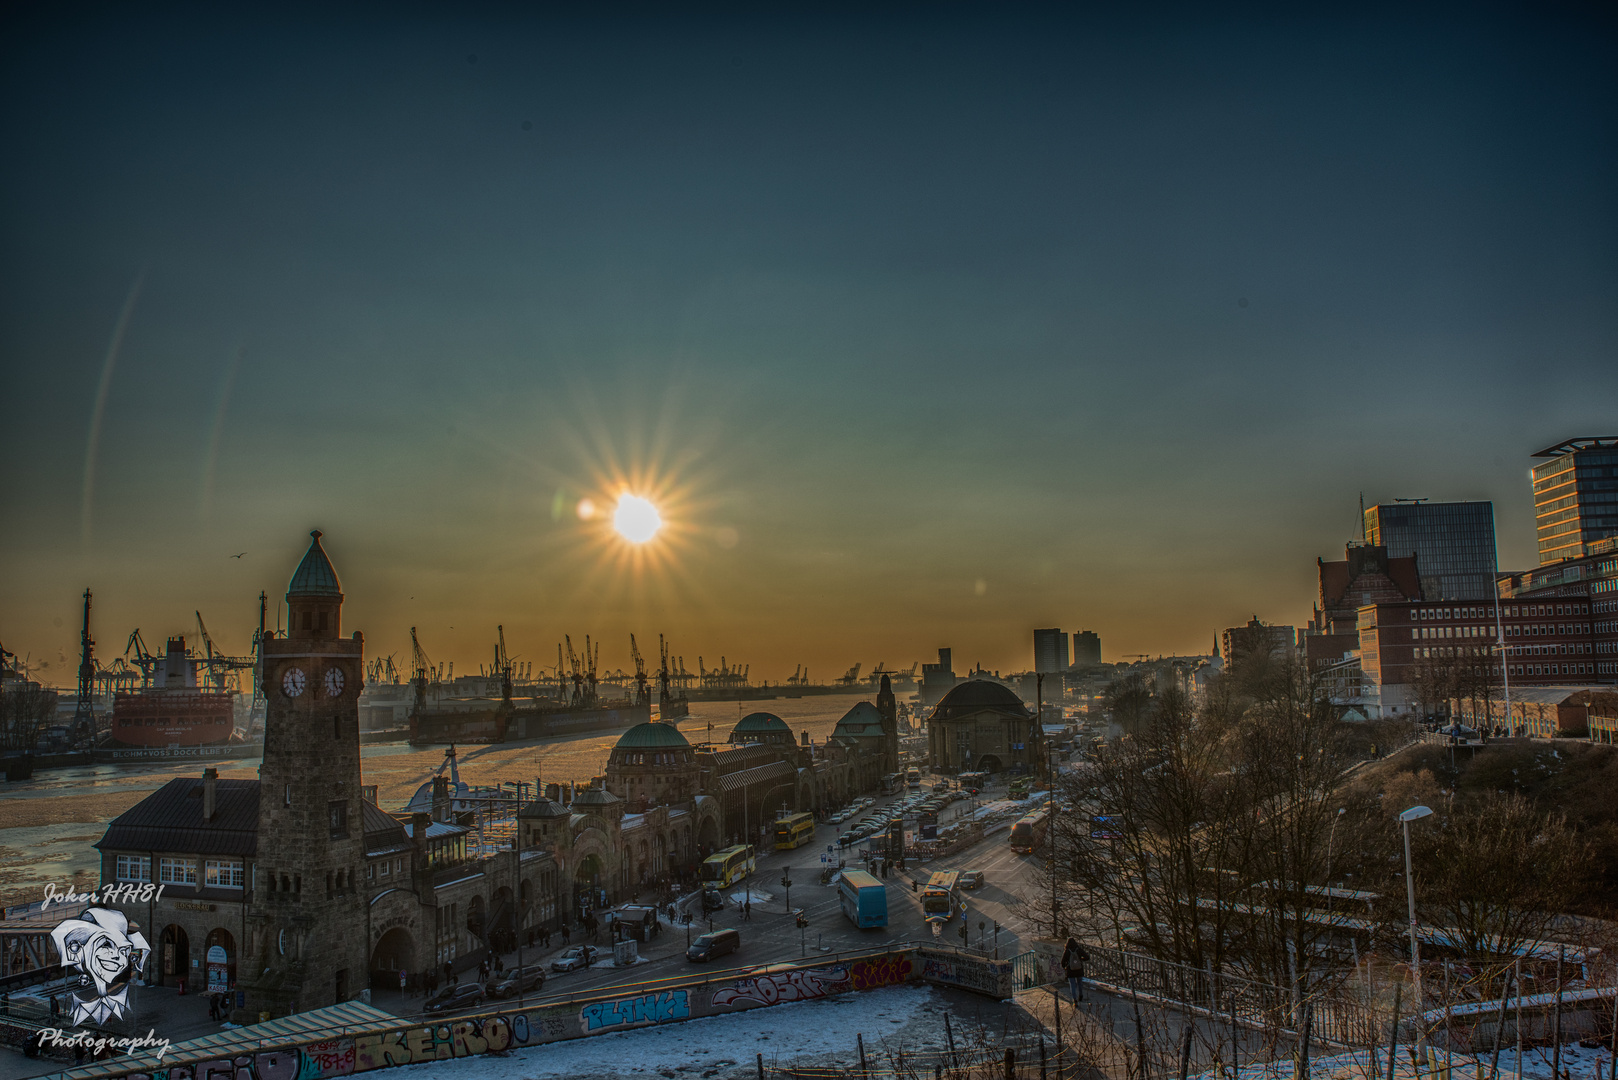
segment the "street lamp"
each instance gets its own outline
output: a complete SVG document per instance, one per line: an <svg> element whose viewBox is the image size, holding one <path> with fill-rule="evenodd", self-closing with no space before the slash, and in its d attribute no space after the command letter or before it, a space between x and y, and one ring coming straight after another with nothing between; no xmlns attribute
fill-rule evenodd
<svg viewBox="0 0 1618 1080"><path fill-rule="evenodd" d="M1423 805L1418 805L1402 812L1399 816L1403 833L1409 926L1413 975L1418 1012L1422 1009L1422 986L1411 854L1410 823L1432 815L1433 810Z"/></svg>

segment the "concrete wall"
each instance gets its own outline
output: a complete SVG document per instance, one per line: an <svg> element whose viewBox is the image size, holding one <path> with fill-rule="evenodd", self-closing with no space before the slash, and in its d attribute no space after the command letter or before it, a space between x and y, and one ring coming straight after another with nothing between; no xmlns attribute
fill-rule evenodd
<svg viewBox="0 0 1618 1080"><path fill-rule="evenodd" d="M172 1052L160 1068L117 1068L114 1063L72 1072L70 1076L137 1077L146 1080L312 1080L499 1052L604 1033L680 1022L685 1020L926 980L1001 997L1010 996L1011 963L939 948L912 947L814 966L799 966L757 975L678 985L647 984L637 992L523 1009L494 1010L433 1023L416 1022L266 1048L259 1047L226 1057L203 1059Z"/></svg>

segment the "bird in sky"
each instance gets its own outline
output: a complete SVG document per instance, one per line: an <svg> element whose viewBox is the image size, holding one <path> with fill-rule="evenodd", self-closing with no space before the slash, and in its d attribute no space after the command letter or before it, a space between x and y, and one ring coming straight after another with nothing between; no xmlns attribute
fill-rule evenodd
<svg viewBox="0 0 1618 1080"><path fill-rule="evenodd" d="M244 552L230 556L232 558L236 559L240 559L247 553Z"/></svg>

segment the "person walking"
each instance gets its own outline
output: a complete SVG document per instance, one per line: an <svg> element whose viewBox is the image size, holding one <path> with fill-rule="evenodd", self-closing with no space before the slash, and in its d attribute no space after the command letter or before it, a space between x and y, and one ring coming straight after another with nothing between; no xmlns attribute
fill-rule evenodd
<svg viewBox="0 0 1618 1080"><path fill-rule="evenodd" d="M750 921L751 917L751 902L749 898L744 904L744 921Z"/></svg>
<svg viewBox="0 0 1618 1080"><path fill-rule="evenodd" d="M1062 964L1067 975L1071 998L1075 1005L1084 1000L1083 989L1084 965L1087 959L1087 952L1074 937L1069 937L1062 958Z"/></svg>

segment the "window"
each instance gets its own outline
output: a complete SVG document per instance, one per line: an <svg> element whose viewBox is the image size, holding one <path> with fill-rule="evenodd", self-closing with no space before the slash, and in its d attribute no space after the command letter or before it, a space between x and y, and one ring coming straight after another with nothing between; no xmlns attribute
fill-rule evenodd
<svg viewBox="0 0 1618 1080"><path fill-rule="evenodd" d="M160 882L167 884L182 884L195 885L197 881L197 860L190 858L162 857L160 861Z"/></svg>
<svg viewBox="0 0 1618 1080"><path fill-rule="evenodd" d="M404 872L404 860L402 857L395 859L394 870L396 875L402 875Z"/></svg>
<svg viewBox="0 0 1618 1080"><path fill-rule="evenodd" d="M330 835L331 839L347 838L348 834L348 805L346 800L331 800L329 804L328 812Z"/></svg>
<svg viewBox="0 0 1618 1080"><path fill-rule="evenodd" d="M381 877L388 877L390 872L390 865L388 860L382 860L379 867L378 874Z"/></svg>
<svg viewBox="0 0 1618 1080"><path fill-rule="evenodd" d="M205 865L205 882L207 886L239 889L243 887L244 881L243 865L240 861L208 859Z"/></svg>
<svg viewBox="0 0 1618 1080"><path fill-rule="evenodd" d="M150 856L118 855L116 859L116 879L121 882L150 882L151 878Z"/></svg>

